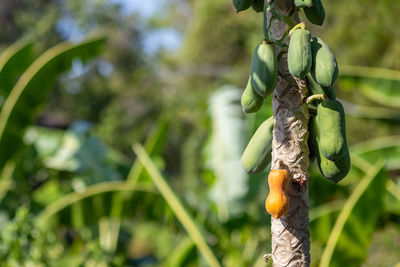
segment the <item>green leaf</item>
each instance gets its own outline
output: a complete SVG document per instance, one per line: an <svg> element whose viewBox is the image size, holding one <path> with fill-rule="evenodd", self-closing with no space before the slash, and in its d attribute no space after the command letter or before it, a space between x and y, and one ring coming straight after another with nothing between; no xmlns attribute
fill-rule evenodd
<svg viewBox="0 0 400 267"><path fill-rule="evenodd" d="M397 109L384 107L370 106L361 105L353 103L340 99L341 104L342 103L347 115L357 118L364 119L385 120L400 121L400 111Z"/></svg>
<svg viewBox="0 0 400 267"><path fill-rule="evenodd" d="M376 78L354 77L342 77L339 81L339 86L349 91L356 90L358 95L362 96L382 106L393 108L395 109L400 107L400 90L399 92L400 81L391 80L387 80L382 78Z"/></svg>
<svg viewBox="0 0 400 267"><path fill-rule="evenodd" d="M138 191L152 193L156 193L152 190L148 188L150 187L139 185L133 186L129 183L124 181L113 181L109 182L103 182L92 185L87 187L84 191L80 192L73 192L65 195L53 202L47 206L37 215L36 220L39 226L45 226L46 221L50 218L55 214L67 207L79 202L84 199L108 192L123 191Z"/></svg>
<svg viewBox="0 0 400 267"><path fill-rule="evenodd" d="M386 186L387 190L390 194L387 194L385 201L385 211L389 213L395 214L399 216L400 216L400 184L396 184L393 180L389 179Z"/></svg>
<svg viewBox="0 0 400 267"><path fill-rule="evenodd" d="M388 80L399 81L400 83L400 71L398 70L383 68L373 67L359 66L345 65L341 65L340 68L340 76L361 77L368 78L383 79Z"/></svg>
<svg viewBox="0 0 400 267"><path fill-rule="evenodd" d="M222 266L221 265L211 249L208 245L205 238L202 234L199 228L196 224L194 220L191 216L186 210L179 199L175 194L169 185L166 180L161 174L144 149L141 145L137 144L132 147L137 156L139 160L143 165L149 174L154 183L178 219L182 224L185 229L202 254L209 265L209 266L216 267Z"/></svg>
<svg viewBox="0 0 400 267"><path fill-rule="evenodd" d="M365 78L357 82L357 86L362 94L362 95L373 101L382 105L394 108L400 108L400 93L399 89L400 83L399 81L386 80L380 79L367 79Z"/></svg>
<svg viewBox="0 0 400 267"><path fill-rule="evenodd" d="M25 143L33 145L40 159L46 167L55 170L73 172L86 177L84 182L86 185L102 181L122 179L116 167L118 163L110 157L109 149L96 137L88 133L89 129L84 123L78 123L73 124L68 130L64 131L56 129L51 129L43 127L29 127L24 137Z"/></svg>
<svg viewBox="0 0 400 267"><path fill-rule="evenodd" d="M161 115L158 119L156 123L153 127L150 133L145 142L144 147L149 154L149 155L154 156L160 153L164 145L166 139L168 126L168 120L165 116ZM133 194L119 193L119 192L114 194L112 198L111 211L110 213L111 217L116 217L118 218L121 214L123 206L123 202L127 201ZM133 187L138 181L140 177L144 181L143 177L148 177L142 174L147 174L144 169L143 166L139 160L135 160L131 167L126 179Z"/></svg>
<svg viewBox="0 0 400 267"><path fill-rule="evenodd" d="M30 124L32 119L46 99L48 94L49 89L53 86L57 76L61 73L69 69L74 58L79 58L84 61L93 57L99 54L103 45L105 38L101 36L99 37L93 37L77 44L67 42L59 44L48 50L32 63L19 79L11 91L0 113L0 168L4 166L5 162L10 159L13 155L21 146L23 133L26 127Z"/></svg>
<svg viewBox="0 0 400 267"><path fill-rule="evenodd" d="M385 160L387 170L396 170L400 169L400 136L388 136L371 139L367 141L356 144L351 147L351 151L369 162L376 162L380 158L384 158Z"/></svg>
<svg viewBox="0 0 400 267"><path fill-rule="evenodd" d="M399 89L400 83L400 71L398 70L382 68L359 66L342 65L340 68L340 74L342 77L340 80L340 85L345 84L346 87L356 88L358 92L365 97L379 104L387 107L398 108L400 107L400 93ZM396 117L398 114L396 111Z"/></svg>
<svg viewBox="0 0 400 267"><path fill-rule="evenodd" d="M79 266L83 266L81 265L85 260L85 254L84 256L83 253L79 255L70 254L64 255L59 258L55 261L53 266L56 267L62 267Z"/></svg>
<svg viewBox="0 0 400 267"><path fill-rule="evenodd" d="M327 214L333 213L339 211L340 211L343 206L344 202L343 200L335 200L337 201L332 201L322 205L320 205L311 209L310 208L309 217L309 222L311 222Z"/></svg>
<svg viewBox="0 0 400 267"><path fill-rule="evenodd" d="M188 264L192 262L196 255L195 245L192 239L187 237L178 245L168 257L166 261L167 261L166 266L173 266L175 267L188 266Z"/></svg>
<svg viewBox="0 0 400 267"><path fill-rule="evenodd" d="M13 179L13 174L15 170L16 164L15 162L8 162L2 170L1 169L0 176L0 203L6 195L8 191L11 187L12 189Z"/></svg>
<svg viewBox="0 0 400 267"><path fill-rule="evenodd" d="M322 256L320 266L324 267L331 266L359 266L365 261L367 250L369 246L374 228L377 220L383 211L383 203L386 191L385 187L386 183L387 175L384 170L384 165L381 160L375 164L370 166L366 175L358 184L344 205L337 219L329 237L327 244Z"/></svg>
<svg viewBox="0 0 400 267"><path fill-rule="evenodd" d="M110 218L104 217L99 220L99 241L100 245L103 249L103 250L111 253L115 253L117 248L119 233L121 222L118 218Z"/></svg>
<svg viewBox="0 0 400 267"><path fill-rule="evenodd" d="M8 96L13 87L13 86L19 75L21 75L29 66L33 62L34 58L33 48L33 44L21 41L19 41L7 48L0 56L0 93L1 99L0 106L2 106L5 100Z"/></svg>
<svg viewBox="0 0 400 267"><path fill-rule="evenodd" d="M145 142L144 147L148 153L152 156L159 154L164 146L166 139L168 127L168 121L164 116L160 116L150 133ZM140 161L136 160L133 165L127 177L127 181L134 183L136 183L143 172L144 168Z"/></svg>
<svg viewBox="0 0 400 267"><path fill-rule="evenodd" d="M351 150L353 151L352 156L353 157L352 164L361 170L368 168L372 165L371 162L375 162L381 158L385 159L385 169L391 171L395 171L400 169L400 144L399 140L400 136L387 136L373 139L353 145ZM400 214L400 185L397 185L393 180L389 179L387 180L386 189L391 194L387 194L385 201L385 211L394 214Z"/></svg>

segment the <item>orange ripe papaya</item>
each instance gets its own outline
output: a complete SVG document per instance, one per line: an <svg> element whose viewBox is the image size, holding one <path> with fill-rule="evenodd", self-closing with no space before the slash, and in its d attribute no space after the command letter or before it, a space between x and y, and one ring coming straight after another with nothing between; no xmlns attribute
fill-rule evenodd
<svg viewBox="0 0 400 267"><path fill-rule="evenodd" d="M284 215L288 212L289 206L289 200L287 194L287 189L289 180L288 176L288 172L285 170L271 170L268 176L268 182L270 190L267 198L265 204L266 209L268 213L276 219L277 219Z"/></svg>

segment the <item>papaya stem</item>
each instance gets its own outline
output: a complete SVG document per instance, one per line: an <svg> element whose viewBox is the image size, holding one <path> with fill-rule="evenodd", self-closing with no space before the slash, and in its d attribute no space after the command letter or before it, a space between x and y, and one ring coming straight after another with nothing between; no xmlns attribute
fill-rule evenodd
<svg viewBox="0 0 400 267"><path fill-rule="evenodd" d="M289 36L291 36L294 31L299 28L304 29L305 29L305 23L303 22L301 22L299 23L292 28L289 33Z"/></svg>
<svg viewBox="0 0 400 267"><path fill-rule="evenodd" d="M315 94L310 96L306 99L306 103L309 104L314 101L317 100L321 100L325 101L326 97L325 94Z"/></svg>
<svg viewBox="0 0 400 267"><path fill-rule="evenodd" d="M266 10L268 6L267 2L265 1L267 0L264 0L263 9L263 28L264 38L268 40L269 39L267 25L267 21Z"/></svg>
<svg viewBox="0 0 400 267"><path fill-rule="evenodd" d="M267 39L263 39L262 43L265 44L273 44L273 42Z"/></svg>

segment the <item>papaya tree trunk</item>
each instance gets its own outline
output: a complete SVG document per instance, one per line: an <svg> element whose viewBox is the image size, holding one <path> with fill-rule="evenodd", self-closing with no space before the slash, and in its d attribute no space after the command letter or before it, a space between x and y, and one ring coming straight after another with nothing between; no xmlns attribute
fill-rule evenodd
<svg viewBox="0 0 400 267"><path fill-rule="evenodd" d="M289 210L286 215L278 219L271 218L272 248L272 253L273 266L310 266L309 220L308 215L309 210L308 185L309 152L307 143L309 114L308 107L306 103L307 91L305 80L295 80L288 71L287 60L287 55L284 49L277 47L279 71L277 86L274 91L272 99L274 122L271 169L284 169L288 171L289 177L288 193L289 201ZM273 13L268 8L266 14L266 24L269 39L276 42L287 36L289 26L279 15L289 16L292 9L293 0L275 0ZM298 22L298 17L295 13L290 19L294 22Z"/></svg>

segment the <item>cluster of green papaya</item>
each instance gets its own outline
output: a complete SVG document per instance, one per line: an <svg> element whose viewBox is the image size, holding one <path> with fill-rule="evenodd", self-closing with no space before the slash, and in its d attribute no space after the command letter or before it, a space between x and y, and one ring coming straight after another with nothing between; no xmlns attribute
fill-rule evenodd
<svg viewBox="0 0 400 267"><path fill-rule="evenodd" d="M241 102L244 113L253 113L258 111L261 107L265 98L266 98L272 93L276 86L278 73L277 58L274 45L264 40L263 43L257 46L253 54L251 69L251 73L245 89L242 95ZM250 141L243 154L242 159L242 164L247 173L253 174L261 172L267 167L271 160L272 144L272 140L273 120L272 116L260 125Z"/></svg>
<svg viewBox="0 0 400 267"><path fill-rule="evenodd" d="M349 171L350 167L350 157L346 139L345 120L344 110L340 102L336 100L336 97L333 85L338 76L338 67L335 57L329 48L327 44L317 37L312 37L309 31L305 29L304 24L302 23L295 26L292 30L288 50L288 67L289 71L294 77L308 81L309 95L322 95L318 100L316 109L317 113L311 117L309 127L309 141L310 155L312 159L316 158L320 170L323 176L331 181L336 183L345 177ZM299 5L308 1L296 1Z"/></svg>
<svg viewBox="0 0 400 267"><path fill-rule="evenodd" d="M244 113L250 113L257 112L261 107L265 98L269 96L275 88L277 81L277 58L275 53L275 49L273 45L264 40L263 43L257 46L253 54L251 69L251 73L246 87L242 95L241 102Z"/></svg>
<svg viewBox="0 0 400 267"><path fill-rule="evenodd" d="M313 106L317 113L311 115L309 126L309 146L311 159L317 159L319 168L323 176L334 182L338 182L346 176L350 168L350 157L346 139L345 116L342 105L337 101L333 84L338 76L338 67L335 57L326 43L317 37L312 37L310 32L305 27L304 23L300 23L293 28L289 34L290 39L287 51L288 69L293 77L307 81L307 86L311 99L316 99L317 104ZM265 40L255 48L252 59L251 73L241 99L242 108L245 113L253 113L259 111L265 98L271 94L276 86L278 72L277 57L274 45L281 45ZM245 170L250 174L259 173L267 167L271 160L274 118L270 117L261 124L251 139L242 156L242 163ZM325 12L321 0L293 0L293 7L297 10L302 9L310 22L321 26L325 17ZM269 1L263 0L232 0L237 13L252 6L257 12L265 11L266 7L273 8ZM283 51L287 48L280 47Z"/></svg>
<svg viewBox="0 0 400 267"><path fill-rule="evenodd" d="M264 39L263 42L255 48L252 59L251 70L250 76L241 98L241 102L242 108L245 113L253 113L259 111L264 101L273 91L276 86L278 73L277 58L274 44ZM271 160L272 144L273 116L262 123L253 136L243 154L242 159L242 164L247 173L253 174L261 172L267 167ZM265 12L267 5L267 0L233 0L233 4L237 12L245 10L251 6L257 12Z"/></svg>
<svg viewBox="0 0 400 267"><path fill-rule="evenodd" d="M311 159L316 159L320 171L323 176L332 182L337 183L347 175L350 169L350 156L346 140L345 117L343 108L340 102L336 100L327 100L320 102L317 108L317 115L311 116L309 124L309 136L308 143Z"/></svg>

